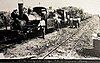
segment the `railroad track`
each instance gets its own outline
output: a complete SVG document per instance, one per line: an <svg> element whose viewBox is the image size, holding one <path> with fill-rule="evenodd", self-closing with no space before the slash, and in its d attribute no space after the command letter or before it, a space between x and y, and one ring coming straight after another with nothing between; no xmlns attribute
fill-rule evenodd
<svg viewBox="0 0 100 63"><path fill-rule="evenodd" d="M50 54L58 48L65 43L71 41L69 40L73 40L72 39L76 34L77 36L77 32L78 34L80 30L83 29L84 28L78 29L76 32L66 39L62 41L63 40L59 41L62 43L60 43L53 49L42 58L45 59L48 55L49 57L49 53Z"/></svg>
<svg viewBox="0 0 100 63"><path fill-rule="evenodd" d="M63 33L63 34L58 38L58 40L56 40L56 44L54 46L51 47L46 50L45 49L46 53L43 54L41 54L37 56L37 59L39 59L40 58L40 59L45 59L46 57L49 56L49 54L51 54L53 51L55 51L56 49L59 48L60 46L63 45L64 43L66 43L72 39L72 37L74 37L79 31L82 30L84 26L89 22L88 20L85 22L85 24L82 24L82 26L76 30L78 30L73 33L73 34L71 34L71 36L68 37L66 37L66 32ZM34 59L33 57L27 57L31 59L33 58ZM63 29L60 30L65 31ZM66 39L66 38L68 38ZM42 56L42 57L41 56ZM41 58L40 57L41 57Z"/></svg>

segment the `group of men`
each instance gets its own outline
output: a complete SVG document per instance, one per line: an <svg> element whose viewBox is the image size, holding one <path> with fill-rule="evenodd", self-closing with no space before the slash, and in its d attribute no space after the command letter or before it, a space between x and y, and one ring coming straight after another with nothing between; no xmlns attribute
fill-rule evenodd
<svg viewBox="0 0 100 63"><path fill-rule="evenodd" d="M68 19L70 28L76 28L80 27L80 24L81 18L77 17L72 17L74 18L70 18Z"/></svg>
<svg viewBox="0 0 100 63"><path fill-rule="evenodd" d="M70 17L70 15L66 15L64 18L64 20L63 20L59 17L63 17L61 15L56 12L54 13L55 15L54 20L55 18L55 24L56 28L61 28L65 25L70 26L70 28L78 28L80 25L81 18L76 16ZM67 24L64 24L65 23Z"/></svg>

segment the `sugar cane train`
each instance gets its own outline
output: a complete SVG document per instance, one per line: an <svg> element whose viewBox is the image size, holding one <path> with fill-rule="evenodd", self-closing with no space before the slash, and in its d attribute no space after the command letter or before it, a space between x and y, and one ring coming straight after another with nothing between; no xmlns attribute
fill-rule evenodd
<svg viewBox="0 0 100 63"><path fill-rule="evenodd" d="M11 41L16 41L17 39L17 42L21 42L19 41L24 40L35 37L40 37L45 38L44 36L47 32L48 34L48 29L52 28L54 30L59 30L59 29L67 26L74 27L76 28L80 26L81 17L77 16L76 16L75 12L65 11L67 10L61 9L57 9L52 12L49 12L49 15L47 9L44 7L35 7L32 9L29 8L27 9L23 7L23 3L18 3L18 10L16 9L11 12L11 17L9 22L7 22L6 18L7 17L3 16L5 24L5 28L7 29L3 30L0 30L0 43L5 43L5 42L9 43ZM10 27L8 30L8 26ZM8 24L9 23L9 26Z"/></svg>

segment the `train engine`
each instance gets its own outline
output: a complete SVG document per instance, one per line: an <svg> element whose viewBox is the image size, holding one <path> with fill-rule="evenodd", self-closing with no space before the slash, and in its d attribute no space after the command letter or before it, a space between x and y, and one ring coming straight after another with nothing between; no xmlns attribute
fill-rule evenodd
<svg viewBox="0 0 100 63"><path fill-rule="evenodd" d="M19 33L20 34L26 38L31 37L35 37L40 36L44 38L45 31L44 31L46 27L45 26L45 20L43 15L42 15L42 10L41 12L38 13L38 12L35 11L30 9L31 11L25 12L22 13L24 14L17 16L19 17L14 19L14 17L12 16L14 21L11 27L13 27L10 29L15 30L17 30ZM35 10L37 10L36 7ZM39 13L41 13L40 15ZM28 9L28 10L29 10L29 9Z"/></svg>

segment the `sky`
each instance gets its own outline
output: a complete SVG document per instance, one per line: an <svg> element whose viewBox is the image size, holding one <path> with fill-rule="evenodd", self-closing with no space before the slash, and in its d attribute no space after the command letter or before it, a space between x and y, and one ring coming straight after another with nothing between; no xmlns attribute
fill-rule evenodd
<svg viewBox="0 0 100 63"><path fill-rule="evenodd" d="M26 7L30 7L28 6L33 7L39 5L39 1L40 3L40 5L43 6L47 7L52 6L54 8L62 7L67 6L65 7L69 6L73 6L84 9L84 11L89 13L92 14L99 14L100 16L100 0L23 0L25 8ZM0 0L0 11L4 10L7 11L12 11L12 10L17 8L17 4L19 0Z"/></svg>

